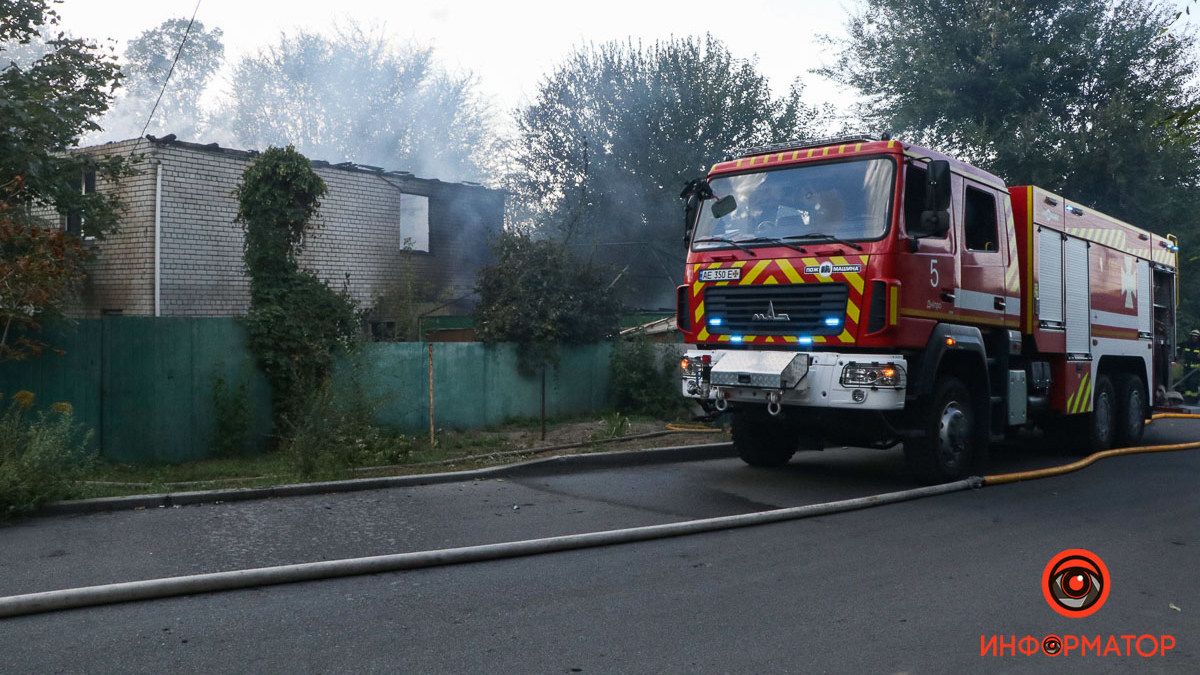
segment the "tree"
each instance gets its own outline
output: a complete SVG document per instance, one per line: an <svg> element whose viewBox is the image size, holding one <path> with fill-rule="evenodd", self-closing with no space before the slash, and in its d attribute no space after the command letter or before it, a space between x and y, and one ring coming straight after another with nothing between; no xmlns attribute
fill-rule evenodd
<svg viewBox="0 0 1200 675"><path fill-rule="evenodd" d="M817 111L802 102L799 82L780 98L772 97L767 79L758 72L753 61L735 58L719 40L709 37L670 40L647 47L639 43L612 43L579 49L542 82L533 103L517 113L518 139L510 182L515 204L529 209L522 216L544 230L561 234L576 251L625 270L623 280L632 282L631 304L647 307L673 306L674 287L682 277L680 187L733 149L812 135Z"/></svg>
<svg viewBox="0 0 1200 675"><path fill-rule="evenodd" d="M306 158L290 146L265 150L245 171L236 195L239 201L238 220L245 227L245 261L250 280L250 308L245 321L249 337L249 345L272 387L273 412L278 432L287 434L299 423L312 395L329 382L335 350L348 346L357 331L358 319L353 302L344 294L335 292L311 272L299 268L298 256L304 245L305 235L327 189Z"/></svg>
<svg viewBox="0 0 1200 675"><path fill-rule="evenodd" d="M959 155L1006 178L1011 184L1036 183L1147 229L1186 235L1197 234L1200 216L1194 209L1200 187L1200 129L1173 129L1161 121L1200 100L1196 84L1195 39L1189 34L1170 30L1176 13L1155 0L1002 0L867 0L849 20L847 37L839 43L840 57L825 73L859 89L867 97L861 115L874 128L896 130L925 143ZM1198 299L1187 298L1191 322L1197 320Z"/></svg>
<svg viewBox="0 0 1200 675"><path fill-rule="evenodd" d="M559 346L599 342L613 335L618 327L620 305L610 291L609 277L598 266L579 259L561 242L546 238L536 239L526 234L510 232L501 235L495 244L495 263L480 270L477 285L480 300L475 316L478 335L483 342L512 342L518 345L518 365L523 372L529 373L557 361Z"/></svg>
<svg viewBox="0 0 1200 675"><path fill-rule="evenodd" d="M51 0L0 0L0 62L9 61L0 72L0 153L0 359L23 358L40 352L46 345L35 336L44 321L60 314L83 274L84 253L77 236L67 234L34 215L49 212L77 216L84 234L100 236L115 227L120 205L116 190L84 191L85 176L93 176L114 186L131 170L126 156L100 158L69 152L83 133L96 129L95 119L106 111L120 76L114 59L93 43L52 31L60 20Z"/></svg>
<svg viewBox="0 0 1200 675"><path fill-rule="evenodd" d="M137 137L145 126L149 115L161 91L162 98L147 132L160 135L172 133L189 140L199 140L207 130L201 98L210 81L222 64L224 56L223 33L220 28L207 29L202 22L196 21L189 27L189 19L175 17L143 32L129 42L125 50L122 67L125 92L102 122L103 133L95 135L94 141L115 140Z"/></svg>
<svg viewBox="0 0 1200 675"><path fill-rule="evenodd" d="M7 217L19 219L32 210L47 206L63 214L78 213L88 234L100 234L115 226L119 203L113 191L85 193L80 189L84 174L94 171L103 179L116 181L128 172L128 163L123 156L100 159L85 155L68 153L83 133L97 129L95 120L107 110L120 76L116 61L96 44L58 34L45 42L50 51L25 66L12 64L0 71L0 127L6 131L0 138L0 208ZM7 53L11 45L27 45L39 37L41 28L59 24L50 0L0 0L0 53Z"/></svg>
<svg viewBox="0 0 1200 675"><path fill-rule="evenodd" d="M451 75L436 64L430 49L411 46L395 47L382 36L354 26L327 36L303 31L281 37L279 43L238 62L232 79L237 83L225 113L232 135L245 146L293 143L302 153L331 161L349 161L404 170L448 180L482 180L491 148L489 111L475 91L474 77Z"/></svg>
<svg viewBox="0 0 1200 675"><path fill-rule="evenodd" d="M85 252L78 239L58 229L49 228L0 216L0 361L25 359L40 354L47 345L36 336L46 320L61 315L65 305L84 277Z"/></svg>

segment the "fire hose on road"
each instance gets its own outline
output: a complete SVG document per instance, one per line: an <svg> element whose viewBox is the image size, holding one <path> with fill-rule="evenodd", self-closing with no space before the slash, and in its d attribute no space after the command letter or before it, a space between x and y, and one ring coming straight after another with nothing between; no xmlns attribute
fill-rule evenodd
<svg viewBox="0 0 1200 675"><path fill-rule="evenodd" d="M1200 442L1134 447L1102 451L1064 465L1037 470L973 477L950 483L840 501L672 523L492 544L192 575L93 586L0 597L0 618L77 608L211 592L504 559L660 539L802 519L869 508L982 487L1055 476L1076 471L1104 458L1123 455L1177 451L1200 448ZM1163 413L1151 419L1200 419L1200 414Z"/></svg>
<svg viewBox="0 0 1200 675"><path fill-rule="evenodd" d="M997 485L1056 476L1080 470L1102 459L1118 456L1187 450L1200 448L1200 441L1196 442L1150 446L1139 446L1105 450L1091 454L1076 461L1061 465L1034 470L983 476L983 486ZM1164 419L1200 419L1200 414L1172 413L1160 413L1152 416L1149 422Z"/></svg>

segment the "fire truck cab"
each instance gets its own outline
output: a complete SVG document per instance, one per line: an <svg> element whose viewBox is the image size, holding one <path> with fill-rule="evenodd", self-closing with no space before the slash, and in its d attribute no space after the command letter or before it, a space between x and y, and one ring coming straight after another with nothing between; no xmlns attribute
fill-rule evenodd
<svg viewBox="0 0 1200 675"><path fill-rule="evenodd" d="M985 460L989 443L1019 429L1037 426L1066 442L1094 449L1138 442L1151 405L1167 403L1170 363L1174 358L1178 242L1135 227L1035 186L1008 187L999 177L935 151L891 139L855 136L753 149L719 163L685 189L688 253L684 284L677 289L677 323L691 347L682 360L681 392L711 410L731 412L734 444L745 462L762 467L784 464L799 450L838 444L886 448L902 443L911 469L925 482L951 480L972 472Z"/></svg>

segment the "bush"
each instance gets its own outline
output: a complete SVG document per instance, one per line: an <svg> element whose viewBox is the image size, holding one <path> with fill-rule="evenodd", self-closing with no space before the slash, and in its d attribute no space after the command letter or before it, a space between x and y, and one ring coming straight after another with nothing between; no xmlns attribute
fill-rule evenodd
<svg viewBox="0 0 1200 675"><path fill-rule="evenodd" d="M615 345L611 360L612 378L616 409L621 412L663 418L676 417L685 410L685 403L679 389L675 358L669 353L661 357L657 356L652 344L642 335L632 339L619 341Z"/></svg>
<svg viewBox="0 0 1200 675"><path fill-rule="evenodd" d="M304 477L335 475L353 466L376 463L378 459L385 457L388 440L373 422L379 405L366 395L355 378L342 392L328 382L316 390L312 395L298 424L292 425L288 432L284 450L294 471Z"/></svg>
<svg viewBox="0 0 1200 675"><path fill-rule="evenodd" d="M537 239L520 233L505 233L495 243L496 262L479 271L477 283L480 301L475 314L478 336L484 342L515 342L518 347L518 366L523 374L532 374L547 364L558 364L558 346L601 342L618 330L620 305L611 291L612 276L597 266L574 255L564 243L546 239Z"/></svg>
<svg viewBox="0 0 1200 675"><path fill-rule="evenodd" d="M91 465L95 455L88 449L92 434L75 422L71 405L64 403L55 403L48 412L30 413L35 398L29 391L16 392L0 416L0 520L31 511L41 504L67 496L69 488Z"/></svg>

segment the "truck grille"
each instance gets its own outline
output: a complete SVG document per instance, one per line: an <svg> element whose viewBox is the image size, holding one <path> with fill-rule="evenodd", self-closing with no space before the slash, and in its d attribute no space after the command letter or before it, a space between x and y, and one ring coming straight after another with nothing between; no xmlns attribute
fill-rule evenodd
<svg viewBox="0 0 1200 675"><path fill-rule="evenodd" d="M775 335L836 335L842 332L848 294L847 285L842 283L822 283L816 284L736 286L719 286L706 289L704 295L706 320L720 318L720 326L710 325L710 332L720 334ZM787 320L754 320L754 314L767 315L772 305L776 316L787 315ZM825 319L836 316L838 323L832 326L826 324Z"/></svg>

